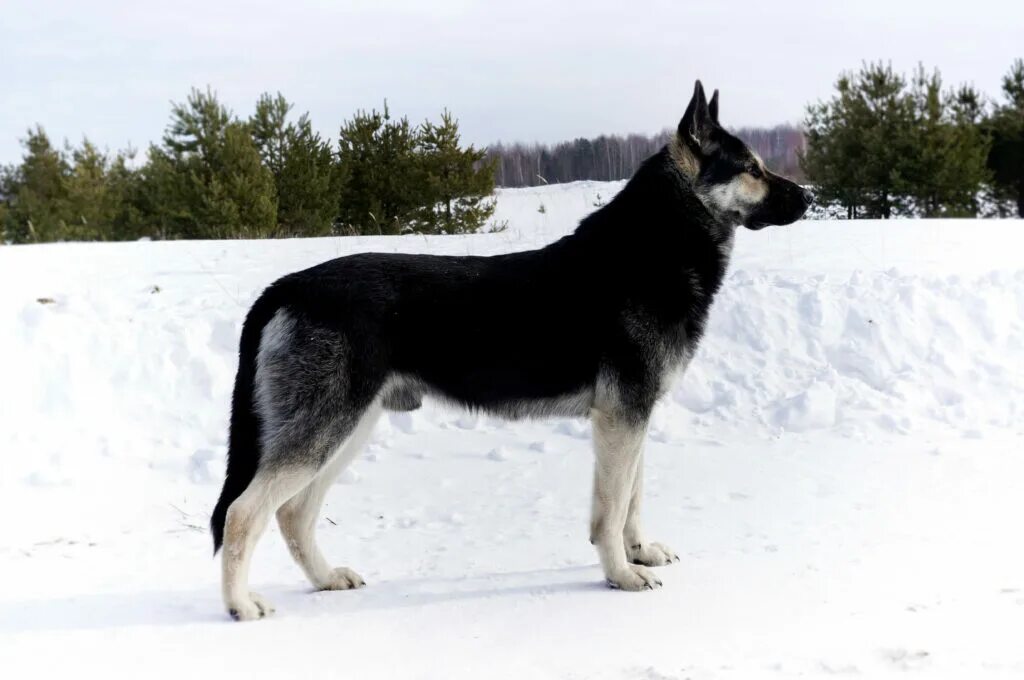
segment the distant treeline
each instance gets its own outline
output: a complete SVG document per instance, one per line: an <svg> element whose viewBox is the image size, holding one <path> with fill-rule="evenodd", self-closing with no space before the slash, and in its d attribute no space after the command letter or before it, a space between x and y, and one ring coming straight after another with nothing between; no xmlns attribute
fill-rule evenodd
<svg viewBox="0 0 1024 680"><path fill-rule="evenodd" d="M674 133L671 129L652 135L633 134L625 136L604 135L591 139L581 138L552 145L515 143L511 144L498 143L487 147L487 158L495 162L495 182L498 187L519 187L584 180L597 180L602 181L626 179L633 174L643 160L660 150ZM779 125L769 128L740 128L733 131L759 153L773 170L799 180L803 178L799 158L804 146L804 136L800 129L791 125Z"/></svg>
<svg viewBox="0 0 1024 680"><path fill-rule="evenodd" d="M520 187L580 180L618 180L627 178L672 137L671 129L652 135L608 135L553 144L495 144L484 150L461 144L456 118L445 110L438 121L415 124L384 111L360 111L340 124L337 140L320 138L307 115L292 116L292 106L281 94L261 96L249 118L235 116L209 91L192 90L185 102L174 104L162 141L149 146L142 164L134 161L134 151L108 152L85 139L78 145L55 145L40 125L33 127L22 141L26 153L19 164L0 166L0 243L153 238L221 238L355 234L462 233L481 230L494 213L493 187ZM756 150L774 171L816 186L819 206L851 217L1024 215L1024 60L1017 59L1003 79L1001 95L992 99L969 85L946 89L939 73L919 67L908 79L880 62L840 76L832 99L810 105L803 125L733 130Z"/></svg>

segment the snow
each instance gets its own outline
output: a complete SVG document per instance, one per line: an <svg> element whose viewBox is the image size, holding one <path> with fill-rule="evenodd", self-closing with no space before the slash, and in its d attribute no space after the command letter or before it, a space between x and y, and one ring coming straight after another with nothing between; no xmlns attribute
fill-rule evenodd
<svg viewBox="0 0 1024 680"><path fill-rule="evenodd" d="M370 585L358 591L313 594L272 527L256 552L251 582L278 608L273 618L247 625L230 623L219 602L219 571L205 526L222 481L227 412L241 318L258 291L281 274L339 255L370 250L484 255L539 246L570 230L581 216L614 195L622 183L583 182L498 192L498 233L457 237L402 237L220 242L157 242L0 247L0 657L5 677L75 675L186 677L579 678L728 678L923 675L927 677L1017 677L1024 673L1024 546L1021 541L1024 411L1024 235L1021 221L818 221L739 235L734 260L698 356L655 414L648 439L644 515L648 534L678 551L682 562L658 570L665 586L656 592L624 593L605 588L587 532L592 463L588 424L569 420L512 424L437 408L384 416L366 452L331 491L317 528L327 557L357 570Z"/></svg>

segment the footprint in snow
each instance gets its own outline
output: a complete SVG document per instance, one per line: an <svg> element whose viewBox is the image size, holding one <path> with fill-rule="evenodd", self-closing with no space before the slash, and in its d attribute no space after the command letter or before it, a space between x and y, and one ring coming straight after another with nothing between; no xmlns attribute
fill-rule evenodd
<svg viewBox="0 0 1024 680"><path fill-rule="evenodd" d="M358 483L362 477L356 470L351 467L348 467L338 476L335 482L337 484L349 485Z"/></svg>
<svg viewBox="0 0 1024 680"><path fill-rule="evenodd" d="M590 435L589 428L585 424L570 420L559 423L555 428L555 432L576 438L583 439L587 439Z"/></svg>
<svg viewBox="0 0 1024 680"><path fill-rule="evenodd" d="M466 413L459 416L455 421L455 425L461 429L468 430L476 429L480 421L480 417L474 414Z"/></svg>
<svg viewBox="0 0 1024 680"><path fill-rule="evenodd" d="M188 464L188 477L193 483L204 484L211 483L213 478L208 465L215 459L215 453L210 449L202 448L195 451L190 458Z"/></svg>
<svg viewBox="0 0 1024 680"><path fill-rule="evenodd" d="M883 657L900 670L916 670L922 668L930 662L930 656L929 652L922 650L918 650L912 651L901 648L894 648L896 649L883 650Z"/></svg>

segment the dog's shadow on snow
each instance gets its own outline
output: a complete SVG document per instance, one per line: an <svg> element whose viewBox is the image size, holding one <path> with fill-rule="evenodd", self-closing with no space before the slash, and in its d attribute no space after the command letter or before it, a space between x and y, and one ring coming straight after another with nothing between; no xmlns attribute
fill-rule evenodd
<svg viewBox="0 0 1024 680"><path fill-rule="evenodd" d="M270 620L288 620L413 607L426 607L463 601L517 597L541 599L584 593L610 592L602 580L598 565L590 565L528 571L496 573L447 578L401 579L374 583L355 591L314 592L300 588L256 588L279 609ZM89 630L138 626L166 626L230 622L215 591L150 591L127 593L90 594L47 600L8 601L0 621L0 635L19 632Z"/></svg>
<svg viewBox="0 0 1024 680"><path fill-rule="evenodd" d="M327 611L352 612L426 606L470 600L512 597L543 598L582 592L606 592L610 590L604 582L597 565L514 572L503 572L451 578L431 578L388 581L352 592L326 592L314 594L315 605L303 608L320 613Z"/></svg>

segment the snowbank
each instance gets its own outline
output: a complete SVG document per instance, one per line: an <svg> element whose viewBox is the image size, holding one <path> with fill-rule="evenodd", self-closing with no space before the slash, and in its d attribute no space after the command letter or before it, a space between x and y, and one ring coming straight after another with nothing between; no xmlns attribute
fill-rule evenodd
<svg viewBox="0 0 1024 680"><path fill-rule="evenodd" d="M587 424L567 421L509 425L434 408L386 417L367 452L330 496L320 528L326 553L361 572L372 586L357 593L309 594L274 533L258 550L253 581L280 609L277 619L248 627L223 625L204 526L222 480L228 403L241 318L260 288L287 272L339 255L370 250L485 255L539 246L569 231L580 217L611 198L622 183L584 182L500 192L495 219L504 231L475 236L57 245L0 248L0 566L0 658L39 671L103 662L115 676L143 658L156 673L295 674L332 665L351 677L723 677L917 669L965 674L1024 672L1024 652L1007 637L1024 623L1024 554L1018 541L1024 424L1024 230L1020 221L811 222L739 235L732 267L696 360L656 413L649 442L648 531L678 549L683 566L666 568L664 590L634 597L604 590L586 534L589 462Z"/></svg>

